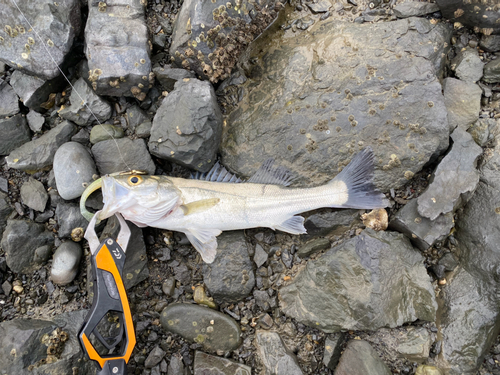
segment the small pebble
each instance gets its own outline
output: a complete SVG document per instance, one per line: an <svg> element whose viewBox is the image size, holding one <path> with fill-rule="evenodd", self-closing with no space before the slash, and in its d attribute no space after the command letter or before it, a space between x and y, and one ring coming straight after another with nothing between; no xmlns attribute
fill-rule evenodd
<svg viewBox="0 0 500 375"><path fill-rule="evenodd" d="M82 249L80 245L72 241L68 241L61 244L54 254L51 272L52 281L56 284L63 285L70 283L75 277L78 272L78 268L82 254Z"/></svg>

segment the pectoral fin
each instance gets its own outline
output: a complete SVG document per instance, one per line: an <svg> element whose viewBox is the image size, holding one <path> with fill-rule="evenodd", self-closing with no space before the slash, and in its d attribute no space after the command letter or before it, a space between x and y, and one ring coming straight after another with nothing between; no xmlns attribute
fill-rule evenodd
<svg viewBox="0 0 500 375"><path fill-rule="evenodd" d="M202 230L190 228L184 232L191 243L195 249L199 252L202 257L203 261L207 263L212 263L214 260L216 255L217 243L216 237L222 232L216 229L202 229Z"/></svg>
<svg viewBox="0 0 500 375"><path fill-rule="evenodd" d="M196 201L181 205L180 207L183 212L185 216L195 213L197 213L205 211L215 206L216 205L220 202L220 198L212 198L208 199Z"/></svg>

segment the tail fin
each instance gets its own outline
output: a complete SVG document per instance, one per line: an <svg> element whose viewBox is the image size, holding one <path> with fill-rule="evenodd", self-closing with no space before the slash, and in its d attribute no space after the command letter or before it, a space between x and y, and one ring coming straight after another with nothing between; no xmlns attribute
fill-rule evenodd
<svg viewBox="0 0 500 375"><path fill-rule="evenodd" d="M348 200L341 206L347 208L351 208L370 209L387 207L388 202L384 195L377 189L373 183L374 159L374 155L372 150L369 146L356 155L351 161L330 183L337 181L341 181L346 184L348 192Z"/></svg>

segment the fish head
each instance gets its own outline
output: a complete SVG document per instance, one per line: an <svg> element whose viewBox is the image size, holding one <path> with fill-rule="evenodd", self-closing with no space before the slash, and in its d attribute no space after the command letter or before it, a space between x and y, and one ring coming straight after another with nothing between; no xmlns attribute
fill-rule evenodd
<svg viewBox="0 0 500 375"><path fill-rule="evenodd" d="M118 212L128 220L146 225L168 214L179 205L180 197L181 193L173 184L168 177L162 176L151 176L136 174L131 174L127 175L108 175L102 177L102 190L104 206L100 215L101 220L109 217Z"/></svg>

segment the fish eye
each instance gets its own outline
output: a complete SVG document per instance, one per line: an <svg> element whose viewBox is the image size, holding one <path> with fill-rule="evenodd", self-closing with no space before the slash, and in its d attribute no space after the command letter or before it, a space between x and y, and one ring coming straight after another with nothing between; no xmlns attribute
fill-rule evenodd
<svg viewBox="0 0 500 375"><path fill-rule="evenodd" d="M129 177L128 181L130 185L137 185L141 183L143 179L139 176L136 175Z"/></svg>

